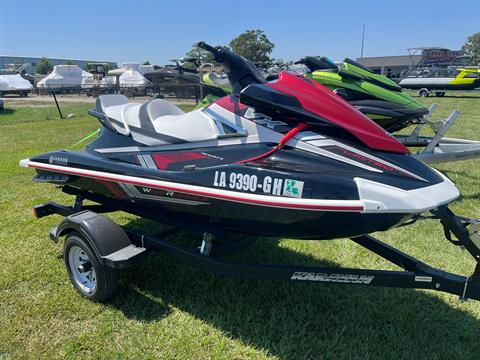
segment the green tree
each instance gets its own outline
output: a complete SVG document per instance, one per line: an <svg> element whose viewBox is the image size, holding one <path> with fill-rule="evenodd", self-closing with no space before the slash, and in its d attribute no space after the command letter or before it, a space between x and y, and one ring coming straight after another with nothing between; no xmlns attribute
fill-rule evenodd
<svg viewBox="0 0 480 360"><path fill-rule="evenodd" d="M267 37L263 30L256 29L258 30L248 30L233 39L229 44L233 51L255 63L260 63L264 65L270 64L272 60L270 56L275 46Z"/></svg>
<svg viewBox="0 0 480 360"><path fill-rule="evenodd" d="M92 72L92 70L95 74L98 71L108 73L112 68L112 66L110 64L106 63L87 63L84 68L84 70L88 72Z"/></svg>
<svg viewBox="0 0 480 360"><path fill-rule="evenodd" d="M480 64L480 31L469 36L466 41L462 48L466 53L467 55L471 56L471 60L472 64L476 64L474 65Z"/></svg>
<svg viewBox="0 0 480 360"><path fill-rule="evenodd" d="M114 68L110 65L112 64L106 63L104 64L102 64L105 72L106 73Z"/></svg>
<svg viewBox="0 0 480 360"><path fill-rule="evenodd" d="M191 58L200 60L201 63L216 63L213 59L213 55L209 52L202 49L196 46L196 44L193 44L191 49L186 53L186 59ZM183 65L186 67L191 67L192 69L196 65L192 62L187 62Z"/></svg>
<svg viewBox="0 0 480 360"><path fill-rule="evenodd" d="M148 60L144 62L143 63L142 65L151 65L151 64Z"/></svg>
<svg viewBox="0 0 480 360"><path fill-rule="evenodd" d="M48 74L49 72L53 70L53 67L49 60L47 58L43 57L36 65L35 69L37 74Z"/></svg>

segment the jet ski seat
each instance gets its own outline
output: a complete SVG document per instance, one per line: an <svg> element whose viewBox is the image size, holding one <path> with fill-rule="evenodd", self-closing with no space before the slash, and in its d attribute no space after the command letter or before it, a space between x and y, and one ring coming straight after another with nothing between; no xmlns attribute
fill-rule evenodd
<svg viewBox="0 0 480 360"><path fill-rule="evenodd" d="M215 84L223 87L230 88L231 86L230 82L229 82L228 78L219 76L214 73L211 73L208 75L210 80Z"/></svg>
<svg viewBox="0 0 480 360"><path fill-rule="evenodd" d="M114 129L119 133L123 135L129 135L130 133L128 126L125 122L123 116L123 111L127 104L128 106L128 98L123 95L100 95L96 100L96 110L106 115Z"/></svg>
<svg viewBox="0 0 480 360"><path fill-rule="evenodd" d="M128 98L122 95L102 95L97 98L96 107L98 111L104 113L108 118L112 126L122 135L131 136L134 140L149 146L153 146L165 144L202 141L216 139L219 134L215 122L202 111L198 110L186 113L172 103L162 99L155 99L142 104L128 102Z"/></svg>

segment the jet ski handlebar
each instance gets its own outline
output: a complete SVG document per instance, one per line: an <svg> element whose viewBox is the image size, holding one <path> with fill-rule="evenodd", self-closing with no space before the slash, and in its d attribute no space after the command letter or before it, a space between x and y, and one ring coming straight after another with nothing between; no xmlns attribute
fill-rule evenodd
<svg viewBox="0 0 480 360"><path fill-rule="evenodd" d="M302 64L308 67L312 72L318 70L330 69L334 70L338 70L338 67L329 59L325 57L318 58L310 56L307 56L297 61L295 61L295 64Z"/></svg>
<svg viewBox="0 0 480 360"><path fill-rule="evenodd" d="M214 60L224 66L228 75L230 83L232 84L233 92L238 94L242 89L251 84L266 83L265 79L256 66L251 62L227 48L219 46L215 47L205 43L206 42L199 42L196 46L209 52L214 56Z"/></svg>
<svg viewBox="0 0 480 360"><path fill-rule="evenodd" d="M225 57L223 53L225 52L223 48L221 47L215 47L208 44L202 41L202 42L197 43L197 47L198 47L209 52L213 55L216 62L223 63L225 62Z"/></svg>

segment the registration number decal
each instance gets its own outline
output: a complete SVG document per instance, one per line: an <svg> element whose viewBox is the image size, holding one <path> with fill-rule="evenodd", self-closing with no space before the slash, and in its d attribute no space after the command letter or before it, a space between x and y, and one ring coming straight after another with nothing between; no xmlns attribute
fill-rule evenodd
<svg viewBox="0 0 480 360"><path fill-rule="evenodd" d="M274 178L270 176L258 177L257 175L232 172L227 174L225 171L216 171L215 174L213 184L214 187L225 188L233 190L242 191L255 192L260 191L264 194L279 195L290 197L300 198L302 197L304 182L291 179Z"/></svg>

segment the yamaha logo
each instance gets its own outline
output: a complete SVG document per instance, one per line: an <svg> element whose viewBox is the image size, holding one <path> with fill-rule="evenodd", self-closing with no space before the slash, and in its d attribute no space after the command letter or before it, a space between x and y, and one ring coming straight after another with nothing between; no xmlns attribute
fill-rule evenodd
<svg viewBox="0 0 480 360"><path fill-rule="evenodd" d="M68 164L68 158L64 157L56 156L50 156L49 159L49 164L53 164L67 166Z"/></svg>

